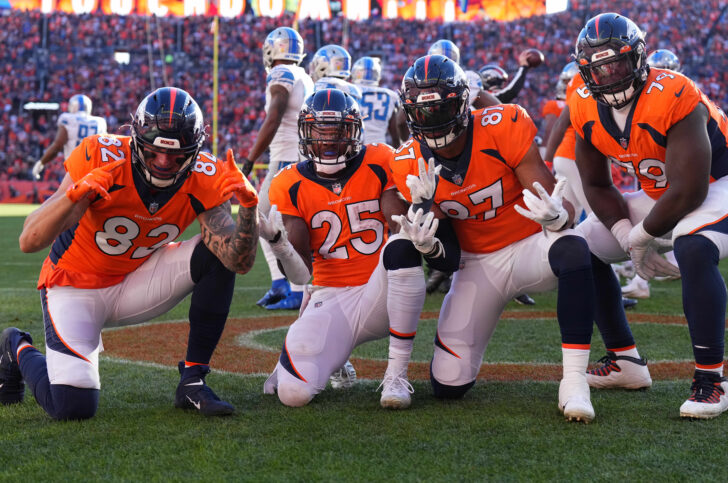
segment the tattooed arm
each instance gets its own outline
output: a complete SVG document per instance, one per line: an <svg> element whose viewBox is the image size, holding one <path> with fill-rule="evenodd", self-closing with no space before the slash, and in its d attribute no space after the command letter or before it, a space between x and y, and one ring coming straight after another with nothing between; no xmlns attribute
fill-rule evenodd
<svg viewBox="0 0 728 483"><path fill-rule="evenodd" d="M252 267L254 263L257 249L258 233L257 207L247 208L240 206L237 218L237 225L233 218L231 212L231 205L229 201L202 213L198 217L201 228L202 240L211 252L230 270L242 274L247 273Z"/></svg>

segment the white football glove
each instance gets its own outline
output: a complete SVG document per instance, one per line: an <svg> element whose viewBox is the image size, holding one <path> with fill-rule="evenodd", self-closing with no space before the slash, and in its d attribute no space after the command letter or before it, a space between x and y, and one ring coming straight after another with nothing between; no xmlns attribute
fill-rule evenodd
<svg viewBox="0 0 728 483"><path fill-rule="evenodd" d="M524 202L528 209L515 205L516 211L523 216L540 224L545 228L551 231L559 231L564 227L568 219L568 213L562 204L562 200L563 192L566 186L566 178L562 177L558 177L557 182L551 195L548 194L541 184L537 181L532 184L539 196L534 195L529 189L523 189L523 194Z"/></svg>
<svg viewBox="0 0 728 483"><path fill-rule="evenodd" d="M629 235L633 227L631 222L628 218L624 218L619 220L612 226L610 230L622 249L623 249L625 253L629 254Z"/></svg>
<svg viewBox="0 0 728 483"><path fill-rule="evenodd" d="M259 211L259 235L264 239L272 243L279 243L287 240L287 233L283 221L282 216L278 210L277 205L272 205L267 217L262 211Z"/></svg>
<svg viewBox="0 0 728 483"><path fill-rule="evenodd" d="M445 249L439 239L435 236L439 223L433 212L429 212L425 215L423 209L418 209L415 213L411 207L406 215L395 215L391 218L400 225L400 234L405 238L411 241L417 250L423 254L432 257L440 256Z"/></svg>
<svg viewBox="0 0 728 483"><path fill-rule="evenodd" d="M656 238L649 234L643 227L643 222L640 222L632 228L629 234L629 250L632 261L636 271L643 279L650 280L656 276L671 277L680 277L680 273L679 268L668 261L663 257L659 255L658 250L665 249L671 246L671 241L666 239Z"/></svg>
<svg viewBox="0 0 728 483"><path fill-rule="evenodd" d="M427 168L423 158L418 159L419 176L409 174L406 179L406 184L410 191L413 204L420 204L434 199L435 192L437 185L437 177L442 169L441 165L435 166L435 161L433 157L429 158Z"/></svg>
<svg viewBox="0 0 728 483"><path fill-rule="evenodd" d="M37 160L32 169L32 174L33 178L37 180L41 179L41 174L45 167L41 161L42 160Z"/></svg>

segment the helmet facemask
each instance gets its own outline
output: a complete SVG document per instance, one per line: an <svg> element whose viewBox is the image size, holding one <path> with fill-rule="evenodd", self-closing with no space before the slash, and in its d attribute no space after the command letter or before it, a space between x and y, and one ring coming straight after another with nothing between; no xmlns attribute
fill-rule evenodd
<svg viewBox="0 0 728 483"><path fill-rule="evenodd" d="M359 154L362 146L361 142L362 126L361 119L354 116L348 116L342 117L342 113L338 111L324 111L317 114L303 114L299 120L299 144L301 153L306 157L314 161L317 172L328 174L334 174L347 166L345 164Z"/></svg>
<svg viewBox="0 0 728 483"><path fill-rule="evenodd" d="M643 44L639 43L635 51L628 47L623 47L621 52L608 48L596 51L591 54L591 59L580 58L579 63L580 72L595 99L616 109L624 107L631 102L635 95L644 84L649 69L645 62Z"/></svg>
<svg viewBox="0 0 728 483"><path fill-rule="evenodd" d="M466 130L469 120L469 112L468 105L469 89L465 88L461 95L450 93L447 98L442 99L437 91L421 92L414 103L411 99L404 99L403 105L407 118L407 122L410 130L417 141L424 143L431 149L441 149L455 141Z"/></svg>
<svg viewBox="0 0 728 483"><path fill-rule="evenodd" d="M133 164L149 186L156 189L170 188L188 176L196 160L205 138L201 111L198 106L186 92L177 89L171 103L177 95L186 97L181 108L173 106L170 113L170 100L164 92L153 98L160 91L167 90L171 92L170 88L162 88L146 97L138 107L131 124L131 148Z"/></svg>

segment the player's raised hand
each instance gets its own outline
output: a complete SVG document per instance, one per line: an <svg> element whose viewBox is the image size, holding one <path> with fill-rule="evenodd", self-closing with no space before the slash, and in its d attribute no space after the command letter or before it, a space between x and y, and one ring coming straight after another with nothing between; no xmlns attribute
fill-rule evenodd
<svg viewBox="0 0 728 483"><path fill-rule="evenodd" d="M435 234L437 230L439 222L432 211L425 214L421 208L414 211L411 206L407 215L393 215L391 219L401 226L400 233L403 237L411 241L416 249L425 255L429 256L441 253L442 248L442 244Z"/></svg>
<svg viewBox="0 0 728 483"><path fill-rule="evenodd" d="M442 166L440 165L435 166L435 162L434 158L430 158L426 167L424 159L420 157L418 160L418 168L419 174L416 176L411 174L407 176L406 184L410 191L413 205L415 205L415 212L418 208L422 208L424 212L429 212L434 199L437 183L438 176Z"/></svg>
<svg viewBox="0 0 728 483"><path fill-rule="evenodd" d="M235 162L232 148L227 150L226 160L221 166L221 173L214 185L214 189L219 190L224 197L233 193L244 208L251 208L257 206L258 202L257 194L255 189L238 167Z"/></svg>
<svg viewBox="0 0 728 483"><path fill-rule="evenodd" d="M127 161L122 159L117 161L95 168L67 189L66 194L70 201L76 203L88 195L98 195L107 200L111 198L108 192L113 183L113 175L110 173Z"/></svg>
<svg viewBox="0 0 728 483"><path fill-rule="evenodd" d="M563 229L568 219L568 214L562 203L563 192L566 186L566 178L560 176L550 196L539 182L534 182L533 186L539 196L534 195L529 189L523 189L523 198L528 210L516 204L514 207L519 214L540 224L545 228L551 231L558 231Z"/></svg>

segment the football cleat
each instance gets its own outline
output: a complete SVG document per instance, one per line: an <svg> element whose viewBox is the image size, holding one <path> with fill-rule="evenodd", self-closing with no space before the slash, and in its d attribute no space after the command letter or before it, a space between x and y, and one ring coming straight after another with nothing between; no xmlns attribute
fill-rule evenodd
<svg viewBox="0 0 728 483"><path fill-rule="evenodd" d="M622 295L631 298L642 299L646 299L650 297L650 288L649 283L640 277L636 275L629 283L621 288Z"/></svg>
<svg viewBox="0 0 728 483"><path fill-rule="evenodd" d="M229 415L234 412L234 407L228 403L220 399L205 382L205 376L210 373L209 366L203 365L197 365L186 368L184 361L179 361L178 368L181 376L181 380L176 390L175 399L175 407L182 409L190 409L195 410L206 416L220 416Z"/></svg>
<svg viewBox="0 0 728 483"><path fill-rule="evenodd" d="M443 281L449 277L449 274L432 268L426 282L426 293L432 293L437 290Z"/></svg>
<svg viewBox="0 0 728 483"><path fill-rule="evenodd" d="M357 377L355 369L351 362L347 360L345 364L331 375L329 379L333 389L346 389L352 387L355 382Z"/></svg>
<svg viewBox="0 0 728 483"><path fill-rule="evenodd" d="M405 409L409 407L411 403L411 394L414 393L414 389L407 379L407 373L404 371L397 375L386 373L382 382L377 389L382 388L382 394L380 399L380 403L383 408L392 409Z"/></svg>
<svg viewBox="0 0 728 483"><path fill-rule="evenodd" d="M603 364L602 366L587 372L586 375L589 386L595 388L607 388L640 389L651 387L652 382L647 365L647 360L640 358L636 358L628 356L617 356L613 351L607 351L607 355L601 358L598 362Z"/></svg>
<svg viewBox="0 0 728 483"><path fill-rule="evenodd" d="M296 310L300 309L302 303L303 297L303 291L291 291L286 297L282 299L275 303L266 305L265 308L268 310Z"/></svg>
<svg viewBox="0 0 728 483"><path fill-rule="evenodd" d="M680 416L685 418L708 419L716 417L728 409L728 395L725 394L728 389L728 379L715 372L696 370L694 374L693 381L691 387L691 396L680 406Z"/></svg>
<svg viewBox="0 0 728 483"><path fill-rule="evenodd" d="M588 423L594 419L595 413L592 405L590 401L590 389L585 377L581 374L571 374L560 381L558 401L558 406L567 420Z"/></svg>
<svg viewBox="0 0 728 483"><path fill-rule="evenodd" d="M20 403L23 401L25 392L25 384L17 362L16 350L21 340L26 340L32 344L32 339L29 333L23 332L16 328L11 327L4 330L0 336L0 404L7 405Z"/></svg>
<svg viewBox="0 0 728 483"><path fill-rule="evenodd" d="M638 300L636 299L626 297L622 297L622 300L623 308L628 309L630 309L634 307L638 304Z"/></svg>
<svg viewBox="0 0 728 483"><path fill-rule="evenodd" d="M514 299L512 300L521 305L532 306L536 304L535 300L532 298L527 294L522 294L512 298Z"/></svg>
<svg viewBox="0 0 728 483"><path fill-rule="evenodd" d="M285 279L273 280L271 287L261 299L256 302L256 305L264 307L270 304L274 304L287 297L290 293L290 287L289 282Z"/></svg>

